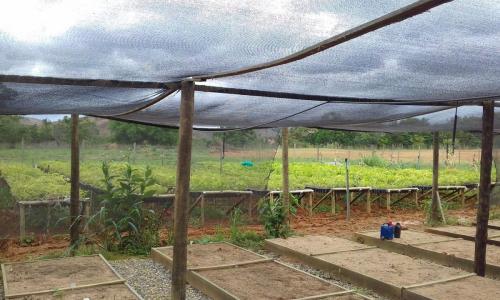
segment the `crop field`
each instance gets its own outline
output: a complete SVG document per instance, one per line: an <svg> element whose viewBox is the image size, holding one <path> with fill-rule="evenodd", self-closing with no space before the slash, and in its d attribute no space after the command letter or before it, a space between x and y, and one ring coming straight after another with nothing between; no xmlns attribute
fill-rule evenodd
<svg viewBox="0 0 500 300"><path fill-rule="evenodd" d="M328 187L337 186L345 186L345 168L341 155L351 151L352 158L350 168L350 186L370 186L380 188L408 187L415 185L431 185L432 173L429 162L423 160L419 164L409 161L404 161L400 154L400 162L382 158L379 152L369 152L365 150L354 150L320 149L319 153L330 153L328 159L324 154L320 161L316 160L317 149L291 149L290 176L291 188L298 189L308 185ZM276 160L272 160L276 151L237 151L227 153L221 165L219 153L204 149L193 152L192 176L191 185L193 191L212 190L240 190L249 188L258 189L281 189L281 165L278 150ZM10 187L10 192L15 200L30 200L60 198L69 195L69 184L66 178L70 175L69 148L51 148L49 149L0 149L0 172ZM103 161L110 162L112 174L120 174L129 162L135 169L143 170L150 165L156 184L152 187L158 194L165 193L169 187L175 186L175 149L164 149L152 147L122 148L88 148L81 150L81 181L97 187L103 187L101 166ZM440 172L440 185L456 185L479 182L479 170L471 163L462 159L462 163L451 166L443 163ZM244 166L240 163L247 160L252 161L254 166ZM409 151L418 156L418 150L404 150L408 157ZM477 150L469 150L471 154Z"/></svg>

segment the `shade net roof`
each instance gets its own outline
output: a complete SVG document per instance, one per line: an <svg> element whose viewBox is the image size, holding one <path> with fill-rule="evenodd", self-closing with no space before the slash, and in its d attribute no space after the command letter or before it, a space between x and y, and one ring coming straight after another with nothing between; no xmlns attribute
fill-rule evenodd
<svg viewBox="0 0 500 300"><path fill-rule="evenodd" d="M500 93L500 4L495 1L376 1L233 1L216 0L210 1L74 1L9 3L0 11L0 75L36 76L37 81L13 80L7 76L0 76L0 114L54 114L77 113L172 127L178 126L180 94L175 84L186 78L195 78L197 85L328 96L333 98L299 99L283 97L227 94L199 90L195 95L195 128L210 130L299 126L368 131L416 131L433 129L448 130L453 127L455 108L459 106L457 128L467 130L481 130L479 99L496 100ZM356 35L352 29L378 18L400 12L396 19ZM69 84L47 78L100 79L99 83ZM158 83L148 85L110 84L109 80ZM239 70L266 63L265 67ZM291 56L295 58L285 61L279 59Z"/></svg>

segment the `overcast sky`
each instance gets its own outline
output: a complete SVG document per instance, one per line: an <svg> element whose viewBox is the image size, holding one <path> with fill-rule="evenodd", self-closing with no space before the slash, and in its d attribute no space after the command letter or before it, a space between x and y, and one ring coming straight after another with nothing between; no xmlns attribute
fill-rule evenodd
<svg viewBox="0 0 500 300"><path fill-rule="evenodd" d="M85 78L170 81L190 76L234 69L275 59L292 53L408 4L413 1L366 0L262 1L204 0L136 1L62 0L58 1L5 1L0 12L0 74ZM500 1L475 0L456 0L413 18L377 31L295 63L246 75L209 81L205 84L316 94L375 98L426 99L453 99L465 97L500 95ZM62 104L56 112L61 113L75 108L75 104L61 102L65 96L73 97L72 93L63 94L54 91L37 95L32 110L47 113L42 107L49 101L53 112L55 98ZM96 91L87 104L83 96L78 99L79 106L85 113L86 104L94 112L112 105L100 100L103 91ZM113 99L115 108L121 103L144 103L142 94L125 99L123 93ZM225 101L235 97L218 95L217 97L202 97L200 101ZM6 105L15 104L0 101L0 111L6 111Z"/></svg>

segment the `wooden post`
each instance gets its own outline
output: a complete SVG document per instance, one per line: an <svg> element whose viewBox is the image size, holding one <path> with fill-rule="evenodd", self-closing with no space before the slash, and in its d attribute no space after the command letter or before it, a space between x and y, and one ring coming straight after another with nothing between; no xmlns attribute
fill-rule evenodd
<svg viewBox="0 0 500 300"><path fill-rule="evenodd" d="M434 132L433 137L433 169L432 192L432 201L431 206L430 219L431 223L438 221L439 217L438 199L439 169L439 132Z"/></svg>
<svg viewBox="0 0 500 300"><path fill-rule="evenodd" d="M415 203L417 209L419 206L418 202L419 196L419 190L415 190L414 193L415 199Z"/></svg>
<svg viewBox="0 0 500 300"><path fill-rule="evenodd" d="M313 199L314 195L313 192L309 192L308 199L308 204L309 216L312 217L313 213Z"/></svg>
<svg viewBox="0 0 500 300"><path fill-rule="evenodd" d="M349 161L346 157L345 161L346 175L346 220L349 221L350 219L350 197L349 178Z"/></svg>
<svg viewBox="0 0 500 300"><path fill-rule="evenodd" d="M200 222L201 226L204 226L205 224L205 198L203 193L200 200Z"/></svg>
<svg viewBox="0 0 500 300"><path fill-rule="evenodd" d="M475 251L474 264L474 272L480 276L485 276L486 258L486 251L488 231L488 224L490 204L491 184L492 153L493 147L494 101L483 102L482 135L481 159L480 170L480 178L479 191L480 197L477 211L476 226Z"/></svg>
<svg viewBox="0 0 500 300"><path fill-rule="evenodd" d="M79 118L78 114L72 114L71 117L72 124L71 133L71 180L70 203L70 243L72 248L71 251L72 256L79 239L80 228L80 216L79 218L80 205L79 192L80 194L79 185L80 174L79 169L79 149L78 124Z"/></svg>
<svg viewBox="0 0 500 300"><path fill-rule="evenodd" d="M188 214L190 195L189 191L190 181L192 142L193 121L194 107L194 81L183 81L181 85L181 97L179 123L179 137L176 180L176 192L174 206L174 241L173 252L172 275L172 299L177 300L184 300L186 296L187 251Z"/></svg>
<svg viewBox="0 0 500 300"><path fill-rule="evenodd" d="M19 203L19 209L20 235L20 239L22 242L26 235L26 226L25 222L26 218L25 213L25 208L24 204Z"/></svg>
<svg viewBox="0 0 500 300"><path fill-rule="evenodd" d="M389 210L391 209L391 195L390 191L387 191L386 194L386 209Z"/></svg>
<svg viewBox="0 0 500 300"><path fill-rule="evenodd" d="M331 193L331 213L334 215L336 212L336 191L332 190Z"/></svg>
<svg viewBox="0 0 500 300"><path fill-rule="evenodd" d="M371 213L371 190L367 190L366 195L366 199L367 205L366 209L367 213Z"/></svg>
<svg viewBox="0 0 500 300"><path fill-rule="evenodd" d="M462 208L465 208L465 191L464 189L460 189L459 194L460 194L461 204Z"/></svg>
<svg viewBox="0 0 500 300"><path fill-rule="evenodd" d="M283 206L285 210L285 224L290 225L290 213L289 215L290 210L289 191L289 170L288 135L288 128L282 128L282 186Z"/></svg>

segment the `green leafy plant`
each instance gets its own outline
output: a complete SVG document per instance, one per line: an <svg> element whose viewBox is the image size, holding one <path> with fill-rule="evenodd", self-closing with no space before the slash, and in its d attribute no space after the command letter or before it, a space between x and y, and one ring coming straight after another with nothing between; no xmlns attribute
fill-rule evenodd
<svg viewBox="0 0 500 300"><path fill-rule="evenodd" d="M143 175L139 175L137 171L128 164L120 176L111 175L110 168L107 163L103 163L101 168L104 176L103 182L105 187L105 193L100 197L99 210L89 218L86 227L90 227L96 231L95 236L105 249L109 251L119 251L132 254L149 254L150 248L159 244L159 236L158 231L160 224L159 219L153 210L148 210L144 209L142 203L144 198L153 195L155 191L147 189L155 183L152 177L152 170L147 166Z"/></svg>
<svg viewBox="0 0 500 300"><path fill-rule="evenodd" d="M272 200L263 198L259 203L259 208L262 221L263 221L265 230L268 235L275 238L282 237L286 237L290 235L290 230L289 226L285 222L286 214L286 210L283 204L282 197ZM290 194L290 204L289 211L290 215L295 215L297 210L298 200Z"/></svg>

